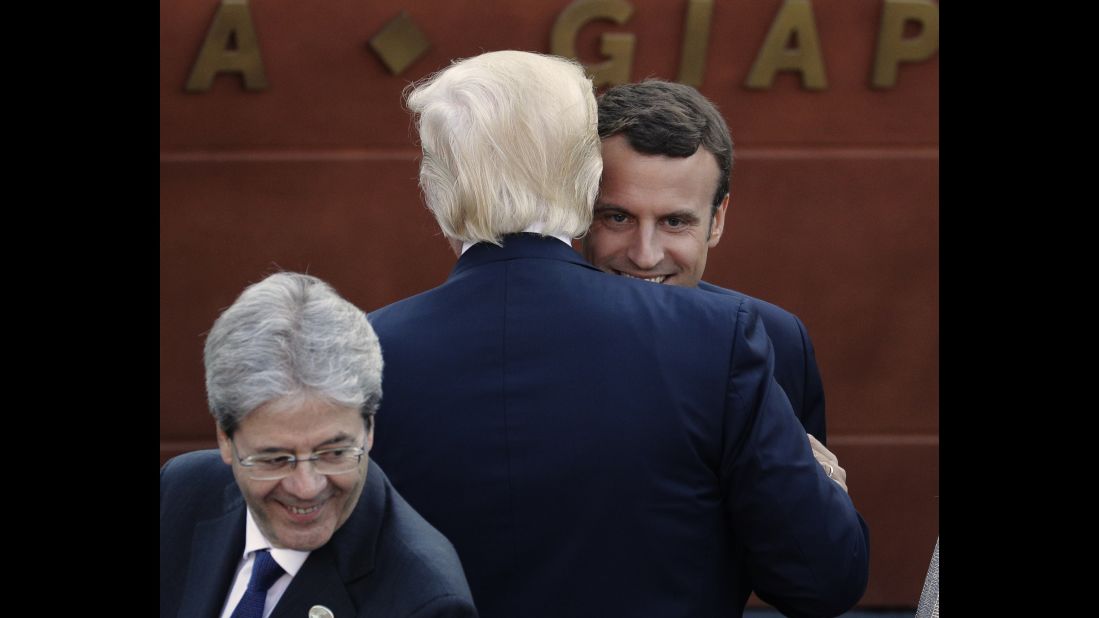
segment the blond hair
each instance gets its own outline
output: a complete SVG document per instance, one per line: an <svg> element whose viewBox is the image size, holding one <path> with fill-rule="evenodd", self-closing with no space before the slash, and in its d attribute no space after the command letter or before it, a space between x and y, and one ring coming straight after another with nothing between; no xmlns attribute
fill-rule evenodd
<svg viewBox="0 0 1099 618"><path fill-rule="evenodd" d="M581 237L589 227L602 169L596 105L591 81L578 63L564 58L519 51L496 51L461 60L410 87L406 97L407 106L414 116L423 152L419 179L426 203L447 237L465 242L489 242L500 245L503 236L542 223L542 234Z"/></svg>

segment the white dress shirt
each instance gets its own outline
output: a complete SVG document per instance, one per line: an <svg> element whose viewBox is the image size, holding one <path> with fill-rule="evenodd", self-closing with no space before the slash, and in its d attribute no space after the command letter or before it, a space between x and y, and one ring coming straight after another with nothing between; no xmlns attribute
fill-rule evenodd
<svg viewBox="0 0 1099 618"><path fill-rule="evenodd" d="M536 233L541 233L544 228L544 223L536 223L523 230L523 232ZM571 239L567 236L561 235L552 235L552 237L556 238L570 247L572 247ZM470 242L463 242L461 253L463 254L476 243Z"/></svg>
<svg viewBox="0 0 1099 618"><path fill-rule="evenodd" d="M237 568L235 579L221 613L221 618L229 618L244 594L252 574L255 552L265 549L270 549L270 555L285 572L268 590L264 607L263 617L268 618L281 597L311 552L276 548L272 547L269 541L265 538L253 519L250 509L246 509L246 534L244 551Z"/></svg>

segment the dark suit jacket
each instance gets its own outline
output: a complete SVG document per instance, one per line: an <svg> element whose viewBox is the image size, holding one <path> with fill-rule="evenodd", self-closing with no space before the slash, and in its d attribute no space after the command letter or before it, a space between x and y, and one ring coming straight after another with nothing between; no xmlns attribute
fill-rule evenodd
<svg viewBox="0 0 1099 618"><path fill-rule="evenodd" d="M797 316L773 304L702 281L698 287L706 291L731 295L750 299L757 310L773 345L775 358L774 377L786 394L794 412L805 429L823 444L827 445L824 390L812 343L803 324Z"/></svg>
<svg viewBox="0 0 1099 618"><path fill-rule="evenodd" d="M851 607L865 590L868 568L868 532L846 493L827 477L813 458L805 433L773 378L771 344L749 300L605 275L558 240L526 234L506 237L503 248L481 243L463 254L444 285L371 313L386 363L373 457L384 465L399 492L456 546L482 617L740 616L750 589L790 616L833 616Z"/></svg>
<svg viewBox="0 0 1099 618"><path fill-rule="evenodd" d="M312 552L274 609L271 618L302 618L314 604L325 605L339 618L372 616L383 617L468 617L477 615L458 558L451 544L416 513L392 487L382 469L372 462L368 470L367 481L354 512L327 544ZM168 461L161 470L160 499L160 617L217 618L228 594L245 542L245 504L229 467L223 463L216 449L185 454Z"/></svg>

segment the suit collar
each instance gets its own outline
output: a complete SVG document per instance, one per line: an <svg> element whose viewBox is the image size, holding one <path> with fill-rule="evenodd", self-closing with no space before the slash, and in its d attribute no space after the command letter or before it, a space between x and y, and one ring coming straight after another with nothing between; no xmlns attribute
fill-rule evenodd
<svg viewBox="0 0 1099 618"><path fill-rule="evenodd" d="M224 509L220 516L197 523L192 539L192 549L184 595L179 608L179 616L215 616L219 615L232 583L243 548L245 535L244 524L244 501L232 477L224 492Z"/></svg>
<svg viewBox="0 0 1099 618"><path fill-rule="evenodd" d="M490 243L480 243L467 250L459 259L451 273L452 279L476 267L495 262L525 258L546 259L570 262L587 268L596 269L586 261L571 247L552 237L543 237L536 234L523 233L507 235L503 239L503 246L499 247Z"/></svg>

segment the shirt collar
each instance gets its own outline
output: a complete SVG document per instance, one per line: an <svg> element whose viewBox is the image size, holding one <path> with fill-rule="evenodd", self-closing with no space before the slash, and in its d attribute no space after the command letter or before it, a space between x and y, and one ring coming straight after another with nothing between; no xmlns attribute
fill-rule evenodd
<svg viewBox="0 0 1099 618"><path fill-rule="evenodd" d="M542 234L545 227L545 224L541 222L537 222L521 231L525 233L533 233ZM559 240L572 248L571 238L564 235L548 235ZM463 255L466 251L477 243L468 241L463 243L461 252Z"/></svg>
<svg viewBox="0 0 1099 618"><path fill-rule="evenodd" d="M252 515L250 508L246 508L246 534L243 558L247 558L250 553L269 548L271 556L283 569L289 576L294 577L301 568L311 552L278 548L274 548L259 529Z"/></svg>

